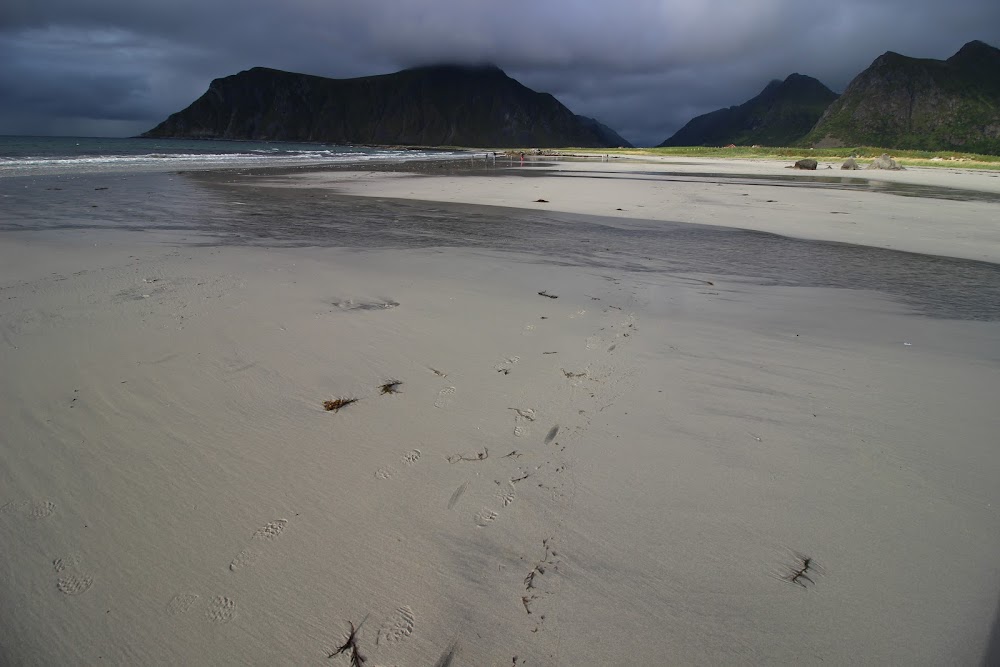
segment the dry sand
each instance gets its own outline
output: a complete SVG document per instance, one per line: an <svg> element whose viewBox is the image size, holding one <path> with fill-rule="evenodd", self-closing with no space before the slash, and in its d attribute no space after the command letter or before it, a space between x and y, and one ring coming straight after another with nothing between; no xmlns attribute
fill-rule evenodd
<svg viewBox="0 0 1000 667"><path fill-rule="evenodd" d="M329 657L360 622L357 646L371 665L976 664L984 657L1000 590L1000 454L997 450L1000 324L927 319L876 293L760 286L711 276L662 276L540 264L530 257L467 250L371 250L192 247L169 236L91 232L60 235L8 234L0 237L0 612L0 658L16 664L350 664L346 654ZM736 206L739 185L643 189L624 179L428 178L326 175L337 189L356 193L535 206L522 200L547 197L557 208L601 213L663 198L687 202L672 219L763 221L765 206ZM867 241L997 258L996 206L878 195L855 206L856 192L783 189L782 230L823 210L850 209L859 232L824 218L802 236ZM924 236L899 241L897 223L920 210ZM336 413L323 410L324 399L359 398ZM966 239L929 221L960 220ZM803 555L811 559L805 577L791 583ZM379 385L400 380L399 393L382 394Z"/></svg>

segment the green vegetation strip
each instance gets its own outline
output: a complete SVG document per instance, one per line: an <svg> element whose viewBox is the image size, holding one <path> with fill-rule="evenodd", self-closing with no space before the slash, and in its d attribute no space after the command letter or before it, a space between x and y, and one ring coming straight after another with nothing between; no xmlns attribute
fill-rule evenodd
<svg viewBox="0 0 1000 667"><path fill-rule="evenodd" d="M695 147L666 147L626 149L615 149L571 148L543 151L543 154L614 155L701 158L794 160L809 158L820 160L844 160L853 156L862 164L885 153L889 155L905 166L918 166L981 169L1000 169L1000 156L948 151L930 151L889 149L865 146L854 147L811 149L807 148L739 147L729 148Z"/></svg>

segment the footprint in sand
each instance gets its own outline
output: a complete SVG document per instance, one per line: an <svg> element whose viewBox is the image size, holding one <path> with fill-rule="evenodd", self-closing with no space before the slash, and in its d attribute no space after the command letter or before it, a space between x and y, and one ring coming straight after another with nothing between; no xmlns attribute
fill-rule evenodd
<svg viewBox="0 0 1000 667"><path fill-rule="evenodd" d="M519 362L520 358L517 356L512 356L501 361L493 366L496 371L505 375L509 374L515 364Z"/></svg>
<svg viewBox="0 0 1000 667"><path fill-rule="evenodd" d="M402 463L407 467L415 465L421 457L421 451L417 448L404 453L401 457ZM388 465L379 468L375 473L375 477L379 479L386 480L390 479L398 473L394 467Z"/></svg>
<svg viewBox="0 0 1000 667"><path fill-rule="evenodd" d="M55 504L49 501L34 501L27 503L27 517L32 520L37 520L45 518L51 515L55 508Z"/></svg>
<svg viewBox="0 0 1000 667"><path fill-rule="evenodd" d="M14 502L9 502L0 506L0 514L14 514L23 507L25 503L16 501Z"/></svg>
<svg viewBox="0 0 1000 667"><path fill-rule="evenodd" d="M379 645L391 644L400 642L404 640L412 634L415 622L415 616L412 609L407 606L402 606L396 609L394 614L385 621L378 631L376 642Z"/></svg>
<svg viewBox="0 0 1000 667"><path fill-rule="evenodd" d="M530 408L511 408L515 413L515 420L514 435L521 438L529 433L528 423L535 421L535 411Z"/></svg>
<svg viewBox="0 0 1000 667"><path fill-rule="evenodd" d="M56 583L57 589L64 594L72 596L79 595L90 589L94 582L94 578L88 574L78 571L83 558L78 554L72 554L52 560L54 571L61 574Z"/></svg>
<svg viewBox="0 0 1000 667"><path fill-rule="evenodd" d="M229 566L232 571L236 571L250 566L259 558L260 553L256 545L276 539L283 531L289 522L284 519L278 519L269 522L255 531L251 538L251 544L243 549L234 557Z"/></svg>
<svg viewBox="0 0 1000 667"><path fill-rule="evenodd" d="M252 539L273 539L279 536L286 526L288 521L284 519L280 519L269 522L259 529L253 534Z"/></svg>
<svg viewBox="0 0 1000 667"><path fill-rule="evenodd" d="M236 613L236 605L235 601L225 596L220 595L213 598L209 604L206 611L209 620L216 623L227 623L235 617Z"/></svg>
<svg viewBox="0 0 1000 667"><path fill-rule="evenodd" d="M498 512L485 508L475 515L475 524L480 527L487 527L497 519Z"/></svg>
<svg viewBox="0 0 1000 667"><path fill-rule="evenodd" d="M51 515L55 509L55 504L46 500L39 500L35 501L17 501L7 503L0 507L0 514L13 514L22 516L32 520L38 520L43 519Z"/></svg>
<svg viewBox="0 0 1000 667"><path fill-rule="evenodd" d="M77 573L69 573L64 576L60 577L57 582L57 587L59 591L67 595L75 596L83 593L90 589L94 582L93 576Z"/></svg>
<svg viewBox="0 0 1000 667"><path fill-rule="evenodd" d="M453 386L443 388L439 391L438 396L434 403L435 407L440 408L449 408L453 403L456 392L456 388Z"/></svg>
<svg viewBox="0 0 1000 667"><path fill-rule="evenodd" d="M258 553L248 548L244 548L232 560L229 567L233 571L249 567L257 560Z"/></svg>
<svg viewBox="0 0 1000 667"><path fill-rule="evenodd" d="M59 558L53 559L53 567L55 572L60 573L66 570L72 570L79 567L82 561L82 557L78 554L72 554Z"/></svg>
<svg viewBox="0 0 1000 667"><path fill-rule="evenodd" d="M167 604L165 608L167 614L171 616L178 616L189 612L197 603L200 598L198 594L187 592L182 592L174 596Z"/></svg>
<svg viewBox="0 0 1000 667"><path fill-rule="evenodd" d="M513 482L508 482L505 486L501 487L496 496L503 507L507 507L513 503L516 497L515 488Z"/></svg>

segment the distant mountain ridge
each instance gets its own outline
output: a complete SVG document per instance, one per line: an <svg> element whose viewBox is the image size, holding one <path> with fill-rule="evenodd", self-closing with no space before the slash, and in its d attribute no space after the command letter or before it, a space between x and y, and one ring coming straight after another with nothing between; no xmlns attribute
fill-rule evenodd
<svg viewBox="0 0 1000 667"><path fill-rule="evenodd" d="M864 145L927 150L956 150L1000 154L1000 50L980 41L971 41L947 60L917 59L890 52L884 53L850 83L842 96L827 109L803 143L817 146Z"/></svg>
<svg viewBox="0 0 1000 667"><path fill-rule="evenodd" d="M349 79L332 79L259 67L212 81L207 92L185 109L173 114L141 137L154 137L295 141L397 145L489 147L631 147L630 143L599 121L574 114L551 95L530 90L493 65L473 66L440 65L414 68L390 74Z"/></svg>
<svg viewBox="0 0 1000 667"><path fill-rule="evenodd" d="M783 81L773 80L755 97L740 105L718 110L696 117L659 146L721 146L730 144L747 145L789 146L800 141L813 127L830 104L837 98L836 94L815 78L794 73Z"/></svg>

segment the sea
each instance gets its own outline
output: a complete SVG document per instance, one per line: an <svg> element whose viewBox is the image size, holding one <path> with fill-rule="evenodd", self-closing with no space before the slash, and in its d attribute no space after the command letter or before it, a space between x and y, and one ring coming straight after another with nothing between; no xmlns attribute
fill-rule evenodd
<svg viewBox="0 0 1000 667"><path fill-rule="evenodd" d="M922 315L947 319L1000 321L1000 265L857 245L806 240L755 231L664 221L648 221L487 206L345 196L330 190L259 187L266 181L301 170L397 170L484 179L500 174L533 177L558 174L553 165L534 161L525 166L469 152L395 149L321 144L66 137L0 137L0 243L6 234L28 233L85 235L91 231L118 231L173 234L187 243L291 247L400 248L458 247L509 253L512 259L642 273L730 277L759 284L868 290L886 294ZM753 186L753 177L715 174L683 175L648 172L635 178L662 180L665 187L678 180L701 180L722 185ZM818 183L786 177L780 182L787 187L865 187L857 178ZM901 189L892 196L975 199L975 193Z"/></svg>
<svg viewBox="0 0 1000 667"><path fill-rule="evenodd" d="M195 169L200 170L234 168L320 165L458 158L468 154L449 151L393 149L313 143L263 142L210 140L12 136L0 136L0 177L7 176L101 173L132 173Z"/></svg>

